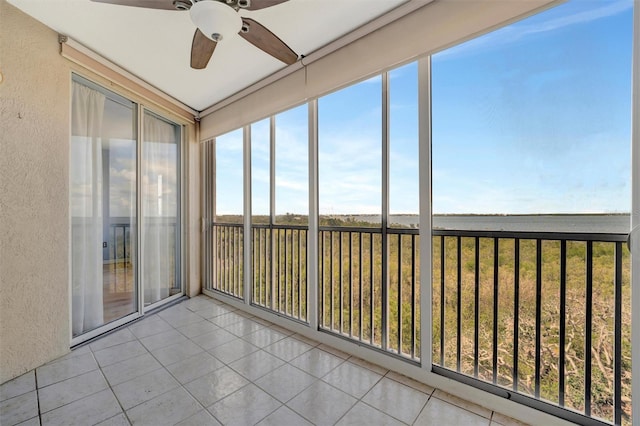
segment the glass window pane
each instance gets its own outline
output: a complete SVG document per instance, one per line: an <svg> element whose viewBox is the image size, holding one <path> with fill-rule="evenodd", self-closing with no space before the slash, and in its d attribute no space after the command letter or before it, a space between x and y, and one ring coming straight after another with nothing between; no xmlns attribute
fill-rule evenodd
<svg viewBox="0 0 640 426"><path fill-rule="evenodd" d="M280 224L299 225L308 225L308 108L306 104L277 115L275 119L276 127L276 179L275 183L276 209L276 222Z"/></svg>
<svg viewBox="0 0 640 426"><path fill-rule="evenodd" d="M349 87L319 99L318 104L319 136L319 211L321 225L371 226L378 227L381 223L381 108L381 77L377 76L369 80Z"/></svg>
<svg viewBox="0 0 640 426"><path fill-rule="evenodd" d="M251 125L251 160L252 202L251 206L252 212L252 223L257 224L268 224L270 221L270 125L270 119L266 119Z"/></svg>
<svg viewBox="0 0 640 426"><path fill-rule="evenodd" d="M70 155L71 252L72 306L72 336L76 337L110 322L137 311L137 293L135 268L136 226L136 107L132 102L74 75L72 98L72 113Z"/></svg>
<svg viewBox="0 0 640 426"><path fill-rule="evenodd" d="M390 154L389 165L389 226L396 227L408 227L417 228L419 223L419 200L418 103L418 70L417 61L389 72L389 132L390 136L389 145Z"/></svg>
<svg viewBox="0 0 640 426"><path fill-rule="evenodd" d="M238 129L218 137L217 136L215 144L216 148L215 155L215 222L222 223L234 223L238 224L243 222L243 129Z"/></svg>
<svg viewBox="0 0 640 426"><path fill-rule="evenodd" d="M142 238L142 268L144 283L144 300L145 306L181 292L181 284L179 278L179 238L180 232L179 209L180 192L179 177L180 127L145 110L142 155L142 211L144 215Z"/></svg>
<svg viewBox="0 0 640 426"><path fill-rule="evenodd" d="M433 56L433 211L437 214L555 214L628 213L630 209L630 121L632 0L616 2L572 1Z"/></svg>

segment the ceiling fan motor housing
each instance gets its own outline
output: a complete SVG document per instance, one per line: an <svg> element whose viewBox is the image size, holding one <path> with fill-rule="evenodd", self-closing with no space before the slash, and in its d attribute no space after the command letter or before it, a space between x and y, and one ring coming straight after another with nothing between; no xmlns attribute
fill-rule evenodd
<svg viewBox="0 0 640 426"><path fill-rule="evenodd" d="M194 23L202 32L205 35L212 40L218 42L227 36L231 36L238 33L242 27L242 20L239 14L232 8L221 2L208 0L210 1L198 1L191 7L190 12L191 18Z"/></svg>

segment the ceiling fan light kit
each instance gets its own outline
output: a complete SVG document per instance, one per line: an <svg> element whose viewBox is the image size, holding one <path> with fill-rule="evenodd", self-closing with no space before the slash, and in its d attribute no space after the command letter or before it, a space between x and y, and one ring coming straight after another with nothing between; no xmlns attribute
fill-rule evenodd
<svg viewBox="0 0 640 426"><path fill-rule="evenodd" d="M91 0L95 2L117 5L174 11L189 11L192 22L197 28L194 34L191 49L191 69L205 69L215 50L217 43L228 37L238 35L264 52L288 65L295 63L298 59L298 55L283 41L265 27L253 19L243 17L238 13L239 9L252 11L274 6L289 0Z"/></svg>
<svg viewBox="0 0 640 426"><path fill-rule="evenodd" d="M214 41L219 42L225 38L236 34L242 29L242 20L239 14L225 4L215 1L198 1L190 9L191 20L202 31L204 35Z"/></svg>

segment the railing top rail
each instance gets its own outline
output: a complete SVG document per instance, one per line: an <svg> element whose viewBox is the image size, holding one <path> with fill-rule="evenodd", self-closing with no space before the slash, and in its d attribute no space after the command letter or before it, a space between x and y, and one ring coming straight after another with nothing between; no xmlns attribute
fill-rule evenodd
<svg viewBox="0 0 640 426"><path fill-rule="evenodd" d="M241 224L235 223L228 223L216 222L212 222L212 225L215 226L220 226L233 227L237 227L242 228L244 225L240 223Z"/></svg>
<svg viewBox="0 0 640 426"><path fill-rule="evenodd" d="M360 227L338 226L318 226L319 231L346 232L352 232L369 233L382 234L382 228L378 227ZM412 234L419 235L419 229L415 228L387 228L386 231L387 234Z"/></svg>
<svg viewBox="0 0 640 426"><path fill-rule="evenodd" d="M282 229L303 230L308 230L308 225L296 225L276 224L252 224L251 227L257 229Z"/></svg>
<svg viewBox="0 0 640 426"><path fill-rule="evenodd" d="M452 236L490 238L507 238L511 239L552 240L584 241L605 242L627 242L627 234L621 233L610 233L556 232L518 231L486 231L443 229L432 229L432 236Z"/></svg>

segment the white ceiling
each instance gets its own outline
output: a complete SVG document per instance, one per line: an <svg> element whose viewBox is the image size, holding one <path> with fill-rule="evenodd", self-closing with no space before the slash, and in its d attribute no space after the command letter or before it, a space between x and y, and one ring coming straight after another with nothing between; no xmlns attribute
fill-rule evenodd
<svg viewBox="0 0 640 426"><path fill-rule="evenodd" d="M147 9L98 3L87 0L6 0L59 33L66 35L192 108L201 111L285 67L285 65L237 36L223 40L217 47L206 69L194 70L189 67L191 43L195 29L188 12ZM408 0L290 0L282 4L255 11L240 10L240 15L254 19L268 28L282 39L299 55L307 55L402 4Z"/></svg>

